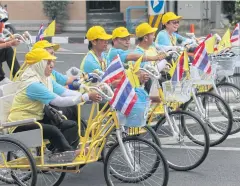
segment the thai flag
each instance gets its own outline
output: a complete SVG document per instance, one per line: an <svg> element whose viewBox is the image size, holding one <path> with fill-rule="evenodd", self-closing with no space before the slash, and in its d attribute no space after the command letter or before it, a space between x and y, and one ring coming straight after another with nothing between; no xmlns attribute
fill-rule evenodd
<svg viewBox="0 0 240 186"><path fill-rule="evenodd" d="M127 77L125 73L122 77L120 82L115 90L113 99L109 102L110 105L117 110L118 110L123 114L127 116L129 115L133 107L137 100L137 96L135 91Z"/></svg>
<svg viewBox="0 0 240 186"><path fill-rule="evenodd" d="M182 53L182 54L179 58L174 72L172 77L171 80L175 82L175 81L177 82L182 80L184 71L184 53Z"/></svg>
<svg viewBox="0 0 240 186"><path fill-rule="evenodd" d="M199 45L195 50L194 55L194 59L192 65L196 67L204 72L208 74L210 74L212 69L211 70L211 65L209 59L208 61L208 56L207 52L205 48L205 44L203 43Z"/></svg>
<svg viewBox="0 0 240 186"><path fill-rule="evenodd" d="M204 42L211 38L213 35L212 33L211 33L207 35L204 41Z"/></svg>
<svg viewBox="0 0 240 186"><path fill-rule="evenodd" d="M131 111L134 105L137 100L137 96L135 91L127 77L119 55L117 55L110 64L108 68L106 70L102 78L102 82L111 83L116 79L120 79L120 81L115 90L113 99L110 101L110 105L117 110L118 110L123 114L127 116Z"/></svg>
<svg viewBox="0 0 240 186"><path fill-rule="evenodd" d="M124 72L124 68L123 66L120 58L119 55L117 55L110 64L106 70L102 78L102 82L110 83L117 79L121 78L123 76Z"/></svg>
<svg viewBox="0 0 240 186"><path fill-rule="evenodd" d="M231 40L230 40L233 46L240 46L240 24L238 23L237 23L231 35Z"/></svg>
<svg viewBox="0 0 240 186"><path fill-rule="evenodd" d="M44 27L42 23L38 32L38 35L36 37L36 42L40 40L43 40L44 36Z"/></svg>

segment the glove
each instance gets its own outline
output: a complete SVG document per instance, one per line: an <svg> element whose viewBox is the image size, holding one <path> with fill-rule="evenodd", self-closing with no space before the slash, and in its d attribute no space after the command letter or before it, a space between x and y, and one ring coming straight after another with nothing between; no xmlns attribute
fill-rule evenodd
<svg viewBox="0 0 240 186"><path fill-rule="evenodd" d="M184 47L178 46L177 46L176 50L177 52L181 52L184 51Z"/></svg>
<svg viewBox="0 0 240 186"><path fill-rule="evenodd" d="M92 83L96 83L101 81L101 77L100 76L96 76L96 74L92 73L88 73L88 78Z"/></svg>
<svg viewBox="0 0 240 186"><path fill-rule="evenodd" d="M82 74L81 70L75 67L71 67L66 73L68 77L72 76L75 77L80 77L81 73Z"/></svg>
<svg viewBox="0 0 240 186"><path fill-rule="evenodd" d="M172 54L170 55L169 55L164 59L168 62L171 62L172 60Z"/></svg>
<svg viewBox="0 0 240 186"><path fill-rule="evenodd" d="M213 35L217 36L216 37L217 41L221 41L221 38L217 33Z"/></svg>
<svg viewBox="0 0 240 186"><path fill-rule="evenodd" d="M194 52L196 49L196 47L190 47L188 50L189 53L194 53Z"/></svg>
<svg viewBox="0 0 240 186"><path fill-rule="evenodd" d="M82 84L80 84L78 79L76 79L71 83L73 84L69 84L68 87L70 90L79 90L81 85Z"/></svg>

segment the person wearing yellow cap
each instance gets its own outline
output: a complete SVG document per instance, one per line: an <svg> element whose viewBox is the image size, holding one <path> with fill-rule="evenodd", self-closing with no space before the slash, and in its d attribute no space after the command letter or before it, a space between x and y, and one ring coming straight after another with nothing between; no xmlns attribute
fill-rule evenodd
<svg viewBox="0 0 240 186"><path fill-rule="evenodd" d="M153 66L156 63L152 63L158 61L156 67L160 67L162 68L158 68L160 72L163 69L166 64L166 60L164 60L167 56L163 53L164 54L159 54L157 50L154 46L155 33L157 30L157 28L155 28L151 27L148 23L144 22L146 23L141 23L141 24L137 26L135 30L138 42L139 43L134 51L136 53L146 56L154 56L159 55L160 57L159 59L150 61L147 62L144 56L143 58L143 62L139 65L142 67L148 63L150 62ZM146 83L145 84L145 89L148 93L150 92L150 88L152 84L152 80L151 79ZM156 98L157 100L153 97L150 98L154 101L160 101L158 99L158 97Z"/></svg>
<svg viewBox="0 0 240 186"><path fill-rule="evenodd" d="M168 12L164 14L162 18L162 24L164 25L164 29L159 32L156 38L156 40L155 42L158 47L161 47L161 45L163 49L168 50L170 49L175 50L179 49L179 47L177 47L185 42L188 39L176 33L179 27L179 22L182 18L182 16L178 16L174 13L172 12ZM170 47L165 47L168 46Z"/></svg>
<svg viewBox="0 0 240 186"><path fill-rule="evenodd" d="M53 69L52 72L51 77L54 80L59 84L63 86L69 85L70 90L71 89L74 89L71 85L76 78L75 78L72 76L68 77L57 71ZM40 40L34 44L32 49L41 48L42 48L48 51L50 54L55 55L55 53L60 47L60 45L56 44L50 43L46 40Z"/></svg>
<svg viewBox="0 0 240 186"><path fill-rule="evenodd" d="M167 57L166 56L166 55L162 53L163 54L159 54L154 46L155 33L157 30L157 28L155 28L151 27L148 23L144 22L146 23L141 23L141 24L137 26L135 30L138 42L139 43L134 51L134 52L139 54L144 55L143 60L142 64L141 62L141 67L148 63L146 62L151 62L160 61ZM150 60L146 59L146 56L157 56L158 54L158 58L156 59L152 59Z"/></svg>
<svg viewBox="0 0 240 186"><path fill-rule="evenodd" d="M90 100L95 101L100 101L101 99L100 95L94 92L82 94L78 92L67 89L60 85L50 78L54 64L53 60L56 60L56 57L52 55L44 49L36 48L26 54L25 58L25 62L28 66L19 78L20 84L12 105L10 113L8 117L8 121L15 121L33 118L35 118L42 124L43 132L43 136L45 139L49 139L50 142L58 152L70 151L75 153L74 149L77 147L79 140L77 122L67 120L63 120L60 122L56 122L48 113L44 111L50 104L54 106L64 107L76 105L81 102ZM18 132L38 128L38 125L26 125L14 128L9 132Z"/></svg>
<svg viewBox="0 0 240 186"><path fill-rule="evenodd" d="M120 56L122 62L125 63L129 61L135 61L139 59L142 55L138 53L131 52L128 50L130 45L130 36L132 36L125 27L119 27L115 29L114 29L112 33L112 47L108 52L107 59L109 63L118 55ZM155 56L146 56L144 57L146 61L153 61L161 59L161 55L160 57L157 53Z"/></svg>
<svg viewBox="0 0 240 186"><path fill-rule="evenodd" d="M106 69L108 65L105 54L104 53L107 49L108 44L108 40L112 39L112 35L107 34L104 28L100 26L92 26L87 32L86 36L89 42L88 47L89 51L84 58L81 63L80 68L83 72L90 73L94 71L104 72Z"/></svg>

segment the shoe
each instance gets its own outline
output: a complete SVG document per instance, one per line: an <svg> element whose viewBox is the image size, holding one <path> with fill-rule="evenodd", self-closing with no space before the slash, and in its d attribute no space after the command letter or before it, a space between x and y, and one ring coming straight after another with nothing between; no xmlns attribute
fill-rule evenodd
<svg viewBox="0 0 240 186"><path fill-rule="evenodd" d="M79 155L80 151L78 150L74 151L69 151L61 152L53 153L48 155L48 162L55 163L68 163L73 162L74 159Z"/></svg>

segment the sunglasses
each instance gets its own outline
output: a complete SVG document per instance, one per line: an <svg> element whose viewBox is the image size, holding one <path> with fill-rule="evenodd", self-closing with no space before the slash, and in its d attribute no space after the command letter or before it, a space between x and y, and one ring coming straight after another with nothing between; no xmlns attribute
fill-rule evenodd
<svg viewBox="0 0 240 186"><path fill-rule="evenodd" d="M179 21L171 21L171 23L175 25L175 24L179 24Z"/></svg>

